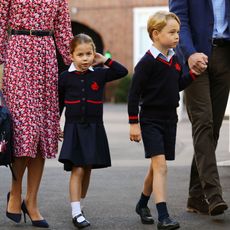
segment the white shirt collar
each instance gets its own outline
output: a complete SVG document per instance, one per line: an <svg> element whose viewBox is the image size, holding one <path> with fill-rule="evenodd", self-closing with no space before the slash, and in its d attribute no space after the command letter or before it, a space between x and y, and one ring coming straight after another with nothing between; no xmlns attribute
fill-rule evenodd
<svg viewBox="0 0 230 230"><path fill-rule="evenodd" d="M68 70L68 72L72 72L77 71L77 70L73 62L72 62ZM91 65L88 69L91 71L94 71L93 67Z"/></svg>
<svg viewBox="0 0 230 230"><path fill-rule="evenodd" d="M168 56L166 56L159 51L154 45L152 45L149 50L150 50L151 53L155 59L158 57L162 58L163 59L168 62L170 61L172 57L175 53L173 49L169 49Z"/></svg>

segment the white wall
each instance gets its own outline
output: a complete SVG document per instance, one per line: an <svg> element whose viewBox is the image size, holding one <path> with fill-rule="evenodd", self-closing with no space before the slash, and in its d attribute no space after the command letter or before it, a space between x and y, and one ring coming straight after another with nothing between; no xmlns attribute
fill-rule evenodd
<svg viewBox="0 0 230 230"><path fill-rule="evenodd" d="M148 7L134 8L133 11L134 22L133 26L134 36L133 40L134 44L133 49L134 58L133 60L134 66L138 61L150 47L152 43L148 35L147 28L147 21L150 15L151 15L157 11L161 10L165 10L167 11L169 10L167 6L163 6L165 7Z"/></svg>

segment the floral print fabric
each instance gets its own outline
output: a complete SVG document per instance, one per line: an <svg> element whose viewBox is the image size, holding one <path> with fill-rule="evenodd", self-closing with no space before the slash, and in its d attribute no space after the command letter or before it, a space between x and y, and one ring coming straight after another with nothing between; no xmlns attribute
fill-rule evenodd
<svg viewBox="0 0 230 230"><path fill-rule="evenodd" d="M0 64L4 63L3 90L5 98L13 119L14 147L16 157L27 156L34 158L39 150L44 158L52 158L56 156L58 145L59 117L57 88L58 74L56 54L55 48L55 42L62 56L66 64L70 64L69 43L72 38L71 25L68 10L67 0L0 0ZM54 43L53 37L49 36L40 37L38 36L16 35L8 36L7 31L9 27L18 30L29 29L40 30L54 30L55 41Z"/></svg>

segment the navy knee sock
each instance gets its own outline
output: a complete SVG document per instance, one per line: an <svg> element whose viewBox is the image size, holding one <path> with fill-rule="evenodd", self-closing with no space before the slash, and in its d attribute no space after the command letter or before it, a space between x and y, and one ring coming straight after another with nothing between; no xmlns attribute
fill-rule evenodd
<svg viewBox="0 0 230 230"><path fill-rule="evenodd" d="M162 219L168 218L166 217L170 217L169 216L167 208L166 202L159 202L161 203L157 203L156 206L158 214L158 219L160 222L164 220Z"/></svg>
<svg viewBox="0 0 230 230"><path fill-rule="evenodd" d="M147 196L142 193L138 203L139 203L139 207L142 208L148 207L147 206L150 196Z"/></svg>

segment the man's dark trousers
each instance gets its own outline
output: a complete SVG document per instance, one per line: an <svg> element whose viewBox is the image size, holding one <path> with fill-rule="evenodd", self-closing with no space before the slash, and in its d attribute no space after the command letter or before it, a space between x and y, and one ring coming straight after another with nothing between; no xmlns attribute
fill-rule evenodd
<svg viewBox="0 0 230 230"><path fill-rule="evenodd" d="M192 131L194 146L194 155L191 170L189 192L189 197L198 197L203 194L208 199L216 194L222 195L222 191L220 183L216 160L215 152L219 136L220 129L225 112L229 93L230 81L230 44L221 47L219 46L213 46L211 55L209 59L208 67L206 71L196 79L191 86L185 90L186 105L189 118L192 124Z"/></svg>

